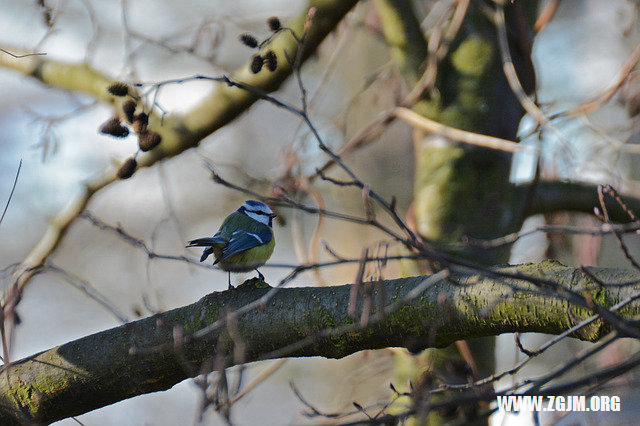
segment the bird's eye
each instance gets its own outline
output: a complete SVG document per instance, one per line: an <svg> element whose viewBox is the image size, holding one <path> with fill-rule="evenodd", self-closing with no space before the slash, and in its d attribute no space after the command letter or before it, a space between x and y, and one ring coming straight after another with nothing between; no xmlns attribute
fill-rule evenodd
<svg viewBox="0 0 640 426"><path fill-rule="evenodd" d="M246 209L245 211L249 213L261 215L271 217L275 216L272 214L274 213L270 213L263 211L258 211L250 210Z"/></svg>

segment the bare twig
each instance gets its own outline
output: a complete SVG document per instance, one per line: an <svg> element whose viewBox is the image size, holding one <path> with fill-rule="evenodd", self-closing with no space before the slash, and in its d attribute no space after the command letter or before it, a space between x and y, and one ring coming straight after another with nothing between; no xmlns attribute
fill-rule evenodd
<svg viewBox="0 0 640 426"><path fill-rule="evenodd" d="M582 114L588 114L596 110L601 106L608 102L617 92L622 86L640 60L640 43L634 50L616 76L611 84L600 94L593 100L566 111L551 115L550 119L566 116L574 116Z"/></svg>
<svg viewBox="0 0 640 426"><path fill-rule="evenodd" d="M18 59L31 56L43 56L47 54L45 53L34 53L16 54L12 53L6 49L0 48L0 51L11 56L12 57L16 59Z"/></svg>
<svg viewBox="0 0 640 426"><path fill-rule="evenodd" d="M15 190L18 180L20 172L22 165L22 158L19 163L19 164L9 196L7 200L3 211L2 216L0 216L0 224L1 224L4 218L9 206Z"/></svg>
<svg viewBox="0 0 640 426"><path fill-rule="evenodd" d="M393 115L413 126L429 132L441 135L456 141L486 148L504 151L513 153L519 150L528 149L534 149L536 148L521 145L515 142L491 136L483 135L454 128L427 118L411 110L402 107L398 107L394 110Z"/></svg>
<svg viewBox="0 0 640 426"><path fill-rule="evenodd" d="M525 92L517 75L510 53L507 36L507 31L505 23L504 6L502 1L496 1L496 10L494 16L494 21L497 27L498 41L504 73L511 89L526 112L534 118L540 127L548 124L550 120L544 113Z"/></svg>
<svg viewBox="0 0 640 426"><path fill-rule="evenodd" d="M622 201L615 191L608 184L607 186L599 185L598 188L598 197L602 214L600 215L596 208L595 212L597 217L605 223L609 223L610 221L608 210L604 198L604 192L611 194L615 200L622 204L620 205L630 217L633 220L635 216ZM613 232L616 238L621 251L634 268L640 271L640 265L632 255L623 239L621 232Z"/></svg>
<svg viewBox="0 0 640 426"><path fill-rule="evenodd" d="M534 30L539 33L551 20L555 14L557 9L559 5L559 0L547 0L544 5L542 10L534 24Z"/></svg>

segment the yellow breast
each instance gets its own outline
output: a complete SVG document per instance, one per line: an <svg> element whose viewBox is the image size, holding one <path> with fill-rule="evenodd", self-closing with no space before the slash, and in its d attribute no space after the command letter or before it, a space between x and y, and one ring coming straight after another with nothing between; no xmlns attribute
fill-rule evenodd
<svg viewBox="0 0 640 426"><path fill-rule="evenodd" d="M263 245L249 249L222 260L217 263L223 270L233 272L247 272L255 269L265 264L272 254L275 246L275 240L273 237L268 244ZM218 251L214 252L217 259L218 259L220 255Z"/></svg>

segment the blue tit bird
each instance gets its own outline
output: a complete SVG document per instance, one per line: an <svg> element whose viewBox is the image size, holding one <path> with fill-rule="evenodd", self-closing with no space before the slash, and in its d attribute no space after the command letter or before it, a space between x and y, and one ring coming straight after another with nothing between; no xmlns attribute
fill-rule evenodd
<svg viewBox="0 0 640 426"><path fill-rule="evenodd" d="M265 264L273 252L275 245L275 240L272 228L272 221L276 216L268 206L258 201L252 200L246 200L243 205L225 219L217 233L211 238L201 238L190 241L186 247L205 247L199 262L206 260L209 255L213 253L215 258L214 265L218 264L220 268L229 273L229 288L232 288L230 276L231 272L245 272L256 270L260 280L264 280L264 276L259 272L257 268Z"/></svg>

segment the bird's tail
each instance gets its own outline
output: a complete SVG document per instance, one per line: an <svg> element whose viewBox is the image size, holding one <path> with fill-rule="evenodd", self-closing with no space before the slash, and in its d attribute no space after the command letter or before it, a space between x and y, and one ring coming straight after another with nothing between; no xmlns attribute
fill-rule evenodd
<svg viewBox="0 0 640 426"><path fill-rule="evenodd" d="M189 241L187 247L195 247L199 246L203 247L208 246L223 246L228 242L218 237L210 237L208 238L201 238Z"/></svg>
<svg viewBox="0 0 640 426"><path fill-rule="evenodd" d="M209 255L213 253L213 248L218 247L223 248L227 243L227 241L221 238L217 237L211 237L207 238L201 238L189 241L187 247L207 247L204 251L199 262L203 262ZM216 260L215 264L219 260Z"/></svg>

